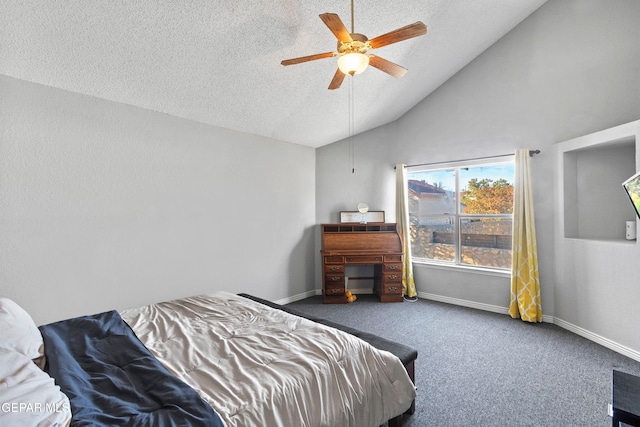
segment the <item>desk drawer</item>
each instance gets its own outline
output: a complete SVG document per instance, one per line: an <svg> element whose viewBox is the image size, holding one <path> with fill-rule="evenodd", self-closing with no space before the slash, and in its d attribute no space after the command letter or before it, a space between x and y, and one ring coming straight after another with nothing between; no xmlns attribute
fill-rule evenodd
<svg viewBox="0 0 640 427"><path fill-rule="evenodd" d="M402 264L400 263L385 263L384 266L383 270L386 272L394 272L401 273L402 271Z"/></svg>
<svg viewBox="0 0 640 427"><path fill-rule="evenodd" d="M385 284L396 283L401 283L402 281L402 276L401 272L389 273L385 272L383 275L383 281Z"/></svg>
<svg viewBox="0 0 640 427"><path fill-rule="evenodd" d="M325 268L325 273L330 273L328 274L335 273L344 273L344 265L336 264L328 264L330 265L325 265L324 270Z"/></svg>
<svg viewBox="0 0 640 427"><path fill-rule="evenodd" d="M382 291L383 295L402 295L402 285L398 283L394 284L384 284L382 288Z"/></svg>
<svg viewBox="0 0 640 427"><path fill-rule="evenodd" d="M383 262L383 255L354 255L352 256L345 256L345 263L358 264L379 264Z"/></svg>
<svg viewBox="0 0 640 427"><path fill-rule="evenodd" d="M326 286L333 285L331 286L336 286L340 285L343 289L344 287L345 282L344 275L342 274L326 274L325 277L325 284Z"/></svg>
<svg viewBox="0 0 640 427"><path fill-rule="evenodd" d="M324 259L324 263L327 264L343 264L344 262L344 257L342 256L325 256Z"/></svg>
<svg viewBox="0 0 640 427"><path fill-rule="evenodd" d="M324 294L328 296L335 296L337 295L344 296L345 292L344 283L340 286L331 284L330 286L328 283L325 287Z"/></svg>
<svg viewBox="0 0 640 427"><path fill-rule="evenodd" d="M401 263L402 261L402 255L385 255L384 257L384 261L387 262L396 262Z"/></svg>

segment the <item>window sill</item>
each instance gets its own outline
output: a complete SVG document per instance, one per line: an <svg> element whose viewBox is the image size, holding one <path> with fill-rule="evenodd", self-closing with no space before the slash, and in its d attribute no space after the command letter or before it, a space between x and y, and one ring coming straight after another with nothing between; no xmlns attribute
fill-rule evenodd
<svg viewBox="0 0 640 427"><path fill-rule="evenodd" d="M441 263L418 261L412 261L413 267L428 268L432 268L446 270L469 273L499 277L510 278L511 276L511 271L509 270L494 269L488 268L482 268L470 266L458 265Z"/></svg>

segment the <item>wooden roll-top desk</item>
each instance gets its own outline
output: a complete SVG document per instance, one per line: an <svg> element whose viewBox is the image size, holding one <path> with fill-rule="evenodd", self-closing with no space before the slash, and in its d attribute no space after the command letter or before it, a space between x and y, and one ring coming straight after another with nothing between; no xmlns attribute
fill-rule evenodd
<svg viewBox="0 0 640 427"><path fill-rule="evenodd" d="M395 223L371 223L367 224L322 224L323 298L324 303L347 303L345 283L345 265L374 265L373 292L381 302L402 302L402 263L403 257L402 242Z"/></svg>

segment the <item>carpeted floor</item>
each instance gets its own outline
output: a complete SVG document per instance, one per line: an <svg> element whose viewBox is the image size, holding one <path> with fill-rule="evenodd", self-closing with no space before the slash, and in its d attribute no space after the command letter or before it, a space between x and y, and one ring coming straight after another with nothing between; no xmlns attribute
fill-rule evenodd
<svg viewBox="0 0 640 427"><path fill-rule="evenodd" d="M295 309L382 336L411 346L419 350L415 373L418 392L415 413L403 422L406 427L439 426L611 426L611 419L607 414L607 406L611 400L611 381L613 368L640 376L640 363L556 326L551 324L530 324L499 314L420 299L416 302L380 303L371 295L360 295L354 304L321 304L321 297L313 297L290 304Z"/></svg>

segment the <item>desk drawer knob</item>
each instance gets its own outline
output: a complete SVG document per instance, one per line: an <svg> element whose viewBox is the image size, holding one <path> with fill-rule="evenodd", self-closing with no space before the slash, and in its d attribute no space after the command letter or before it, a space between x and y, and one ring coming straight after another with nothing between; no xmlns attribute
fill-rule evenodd
<svg viewBox="0 0 640 427"><path fill-rule="evenodd" d="M341 277L336 276L332 276L334 277L331 277L331 281L335 281L334 282L342 280L341 279Z"/></svg>
<svg viewBox="0 0 640 427"><path fill-rule="evenodd" d="M340 267L334 266L329 270L334 271L340 271L341 269Z"/></svg>
<svg viewBox="0 0 640 427"><path fill-rule="evenodd" d="M392 270L397 270L398 268L398 266L394 265L389 266L389 269Z"/></svg>
<svg viewBox="0 0 640 427"><path fill-rule="evenodd" d="M390 287L387 289L391 292L396 292L398 289L398 287L394 286Z"/></svg>
<svg viewBox="0 0 640 427"><path fill-rule="evenodd" d="M398 276L396 275L390 275L387 277L391 280L394 280L398 278Z"/></svg>

